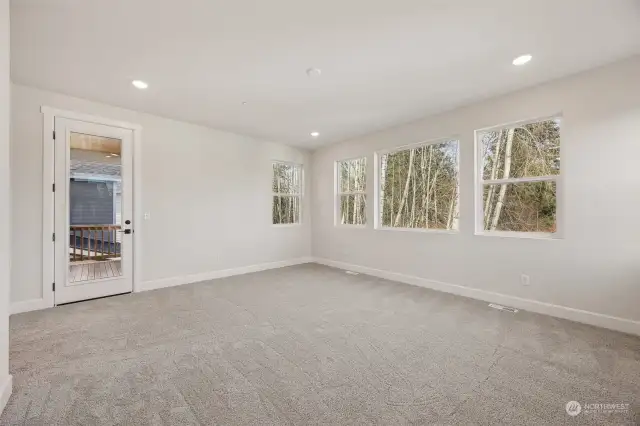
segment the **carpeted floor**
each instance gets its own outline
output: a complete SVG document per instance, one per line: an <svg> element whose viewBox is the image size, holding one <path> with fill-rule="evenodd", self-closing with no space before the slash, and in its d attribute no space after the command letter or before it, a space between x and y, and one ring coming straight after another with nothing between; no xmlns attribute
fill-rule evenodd
<svg viewBox="0 0 640 426"><path fill-rule="evenodd" d="M14 376L14 393L0 420L0 424L55 425L192 425L241 425L484 424L537 425L582 424L638 424L640 420L640 338L524 312L514 314L489 309L485 303L362 275L352 276L340 270L309 264L172 288L85 302L11 317L11 372ZM572 400L582 403L583 411L573 418L566 413L565 404ZM624 403L609 413L588 404Z"/></svg>

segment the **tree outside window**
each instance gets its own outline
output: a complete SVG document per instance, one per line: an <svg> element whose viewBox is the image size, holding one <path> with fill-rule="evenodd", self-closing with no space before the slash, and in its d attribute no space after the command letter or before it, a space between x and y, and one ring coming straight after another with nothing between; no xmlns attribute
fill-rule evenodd
<svg viewBox="0 0 640 426"><path fill-rule="evenodd" d="M457 140L445 140L396 150L380 155L379 169L380 173L379 201L380 205L380 226L390 228L457 230L459 218L459 186L458 171L459 144Z"/></svg>
<svg viewBox="0 0 640 426"><path fill-rule="evenodd" d="M366 157L356 159L340 161L337 164L338 196L338 212L339 218L337 223L344 225L366 225Z"/></svg>
<svg viewBox="0 0 640 426"><path fill-rule="evenodd" d="M560 121L558 118L478 132L476 134L480 156L480 182L482 197L482 216L478 221L478 228L484 232L501 231L527 233L555 233L557 229L557 183L560 173Z"/></svg>
<svg viewBox="0 0 640 426"><path fill-rule="evenodd" d="M301 217L302 178L302 166L298 164L287 163L283 162L273 162L272 195L273 200L272 207L272 223L275 225L292 224L296 224L300 223Z"/></svg>

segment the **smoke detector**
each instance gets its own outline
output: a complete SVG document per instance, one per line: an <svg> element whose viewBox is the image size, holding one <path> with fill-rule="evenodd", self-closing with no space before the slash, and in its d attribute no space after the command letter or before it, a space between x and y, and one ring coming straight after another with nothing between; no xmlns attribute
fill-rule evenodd
<svg viewBox="0 0 640 426"><path fill-rule="evenodd" d="M315 68L310 68L306 70L306 73L309 78L313 78L321 76L322 72L321 69Z"/></svg>

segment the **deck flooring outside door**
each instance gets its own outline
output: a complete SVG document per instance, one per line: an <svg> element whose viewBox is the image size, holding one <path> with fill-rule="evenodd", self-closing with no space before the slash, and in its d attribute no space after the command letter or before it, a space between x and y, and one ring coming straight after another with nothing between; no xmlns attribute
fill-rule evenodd
<svg viewBox="0 0 640 426"><path fill-rule="evenodd" d="M121 264L121 260L113 260L115 261L78 263L71 263L69 267L69 282L71 283L95 280L96 279L101 279L118 277L122 276Z"/></svg>

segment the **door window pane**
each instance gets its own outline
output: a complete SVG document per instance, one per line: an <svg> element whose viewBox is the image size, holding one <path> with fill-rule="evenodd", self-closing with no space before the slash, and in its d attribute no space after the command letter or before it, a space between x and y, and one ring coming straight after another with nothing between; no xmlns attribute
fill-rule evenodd
<svg viewBox="0 0 640 426"><path fill-rule="evenodd" d="M69 204L69 274L68 279L71 284L122 276L121 257L121 210L122 188L121 161L121 140L77 133L72 132L70 137Z"/></svg>

